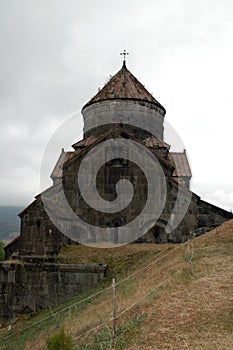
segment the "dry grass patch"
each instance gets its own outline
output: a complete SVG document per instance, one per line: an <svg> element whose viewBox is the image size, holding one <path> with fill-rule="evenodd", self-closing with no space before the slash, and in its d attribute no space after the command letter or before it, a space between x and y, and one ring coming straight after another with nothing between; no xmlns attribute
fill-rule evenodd
<svg viewBox="0 0 233 350"><path fill-rule="evenodd" d="M233 221L224 224L219 228L208 233L194 240L191 247L193 255L191 264L187 259L187 245L137 245L133 244L112 249L99 249L82 246L64 247L58 257L58 262L65 263L108 264L107 283L103 287L110 286L111 278L116 276L117 288L117 344L116 349L135 350L139 349L176 350L188 349L193 350L229 350L233 348ZM112 299L112 291L111 287L94 298L73 308L61 315L57 324L64 325L75 341L76 350L109 350L111 335ZM45 341L47 334L56 330L52 324L45 324L43 329L37 333L37 339L28 339L26 349L45 349Z"/></svg>
<svg viewBox="0 0 233 350"><path fill-rule="evenodd" d="M131 345L125 349L154 349L163 350L167 349L178 350L186 349L195 350L210 350L214 349L218 350L233 349L233 221L224 224L219 228L210 232L203 236L198 238L194 243L194 255L193 262L184 268L181 272L175 274L166 289L154 298L154 301L143 306L140 311L147 314L147 319L141 326L141 332L140 337L136 339L132 339Z"/></svg>

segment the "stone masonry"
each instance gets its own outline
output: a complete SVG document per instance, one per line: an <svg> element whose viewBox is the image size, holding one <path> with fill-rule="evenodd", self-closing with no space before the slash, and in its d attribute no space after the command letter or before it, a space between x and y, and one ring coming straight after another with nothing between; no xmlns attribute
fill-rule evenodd
<svg viewBox="0 0 233 350"><path fill-rule="evenodd" d="M164 121L166 110L128 70L124 61L122 69L82 108L84 123L84 138L72 145L73 151L62 151L51 175L53 185L37 197L20 215L21 221L20 236L5 247L7 261L0 265L0 301L1 307L0 318L9 318L18 313L34 311L55 305L90 288L103 279L105 268L100 266L57 265L51 260L59 251L63 244L78 244L80 238L85 237L87 242L108 240L104 235L94 236L91 227L88 231L74 224L72 218L67 218L64 209L64 201L67 201L74 214L93 227L106 228L115 228L111 240L113 244L120 244L122 238L118 234L118 228L132 222L142 211L147 199L148 184L143 170L128 158L128 151L127 147L121 149L118 157L106 162L100 169L96 178L96 188L103 199L110 202L116 200L116 183L122 179L128 179L133 186L134 192L132 202L124 209L116 213L104 213L88 206L80 190L77 178L81 164L86 161L85 156L103 142L111 140L132 140L139 148L143 146L151 155L155 156L160 165L164 175L166 187L166 196L163 209L157 221L151 223L148 229L142 227L142 235L136 242L177 243L186 241L190 236L202 234L233 217L232 213L226 211L202 200L199 196L190 190L191 172L186 151L174 153L170 151L170 146L164 140ZM191 201L181 222L172 230L168 230L169 222L176 220L173 211L178 197L178 190L183 193L183 201L190 197ZM49 204L55 199L57 204L55 218L51 220ZM46 198L47 207L46 211L42 198ZM161 184L157 183L158 197ZM106 157L110 149L106 147L105 151ZM69 232L68 238L63 232ZM131 238L131 232L127 233Z"/></svg>

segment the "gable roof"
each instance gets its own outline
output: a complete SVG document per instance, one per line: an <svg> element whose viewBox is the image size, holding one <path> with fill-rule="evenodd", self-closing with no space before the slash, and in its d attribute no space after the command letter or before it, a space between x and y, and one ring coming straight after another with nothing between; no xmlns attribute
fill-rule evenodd
<svg viewBox="0 0 233 350"><path fill-rule="evenodd" d="M72 146L75 150L77 149L81 149L90 145L94 142L95 142L97 138L91 135L92 136L90 136L79 141L72 145Z"/></svg>
<svg viewBox="0 0 233 350"><path fill-rule="evenodd" d="M171 152L169 156L172 162L173 161L175 164L175 169L173 173L173 176L176 177L192 177L191 168L190 170L189 162L187 158L186 152L185 149L183 153L177 152Z"/></svg>
<svg viewBox="0 0 233 350"><path fill-rule="evenodd" d="M21 218L22 218L25 213L31 208L35 205L38 200L39 196L38 196L34 198L37 198L26 207L17 215Z"/></svg>
<svg viewBox="0 0 233 350"><path fill-rule="evenodd" d="M5 251L15 244L20 240L20 235L17 236L11 241L7 244L5 245L4 249Z"/></svg>
<svg viewBox="0 0 233 350"><path fill-rule="evenodd" d="M132 100L143 101L148 102L157 106L162 109L166 112L164 107L153 97L131 72L128 70L124 60L122 68L109 80L109 82L84 106L83 109L84 109L92 104L103 101L110 100Z"/></svg>
<svg viewBox="0 0 233 350"><path fill-rule="evenodd" d="M49 196L51 196L54 194L56 195L60 192L58 191L62 191L62 187L61 184L56 184L58 185L53 185L43 191L37 195L35 196L35 200L28 205L25 209L18 214L18 216L22 219L23 216L31 209L40 202L43 207L44 207L44 200L46 197L46 211L48 210L52 212L53 212L53 205L49 200ZM57 205L56 208L56 216L66 218L66 211L64 211L62 205Z"/></svg>
<svg viewBox="0 0 233 350"><path fill-rule="evenodd" d="M157 147L161 148L170 149L170 145L169 145L159 138L153 135L153 136L150 137L143 141L143 143L144 143L146 147L150 148Z"/></svg>
<svg viewBox="0 0 233 350"><path fill-rule="evenodd" d="M84 147L79 153L73 152L71 156L62 164L66 165L71 162L78 157L79 157L85 152L92 147L93 147L107 138L107 137L116 132L119 132L124 135L128 138L133 140L138 143L144 146L145 146L145 144L123 128L117 123L115 124L114 124L112 128L111 128L107 131L103 135L92 142L89 142L88 146ZM161 162L165 167L172 169L174 169L174 168L173 164L164 158L156 152L156 150L150 148L150 150ZM86 139L82 140L83 141Z"/></svg>
<svg viewBox="0 0 233 350"><path fill-rule="evenodd" d="M65 152L63 148L61 152L61 153L55 166L50 176L53 179L57 178L61 178L62 176L62 169L64 162L71 158L74 152L73 151Z"/></svg>

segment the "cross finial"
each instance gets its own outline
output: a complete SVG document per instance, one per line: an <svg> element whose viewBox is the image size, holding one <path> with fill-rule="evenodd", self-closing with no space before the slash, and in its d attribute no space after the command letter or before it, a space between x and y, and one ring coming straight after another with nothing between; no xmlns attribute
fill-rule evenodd
<svg viewBox="0 0 233 350"><path fill-rule="evenodd" d="M127 52L126 52L125 48L122 53L119 54L124 56L123 64L125 64L126 60L126 56L130 54Z"/></svg>

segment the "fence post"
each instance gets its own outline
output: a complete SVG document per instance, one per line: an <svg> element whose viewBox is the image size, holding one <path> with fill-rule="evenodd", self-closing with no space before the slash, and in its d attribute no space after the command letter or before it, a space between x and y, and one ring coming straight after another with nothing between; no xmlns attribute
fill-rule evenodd
<svg viewBox="0 0 233 350"><path fill-rule="evenodd" d="M116 288L115 279L114 277L112 281L113 295L113 317L112 334L111 345L111 349L113 349L115 348L116 328Z"/></svg>
<svg viewBox="0 0 233 350"><path fill-rule="evenodd" d="M188 249L187 254L188 258L188 262L191 263L191 249L190 236L188 238L188 247L187 251Z"/></svg>

